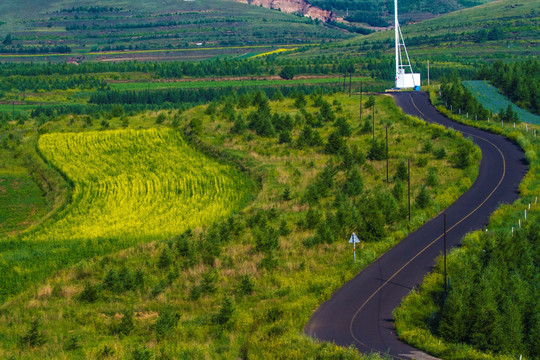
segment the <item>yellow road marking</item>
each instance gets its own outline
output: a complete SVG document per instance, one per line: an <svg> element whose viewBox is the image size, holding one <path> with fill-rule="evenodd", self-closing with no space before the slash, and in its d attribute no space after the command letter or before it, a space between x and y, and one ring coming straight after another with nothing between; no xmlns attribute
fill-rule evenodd
<svg viewBox="0 0 540 360"><path fill-rule="evenodd" d="M372 298L384 288L395 277L406 267L420 255L443 237L443 233L426 246L399 269L378 288L372 293L369 297L357 310L350 321L349 328L350 333L354 340L360 344L367 347L369 347L356 337L353 330L353 323L361 310L370 302ZM498 147L490 141L482 137L463 132L464 133L484 141L493 146L499 153L503 161L503 173L497 185L485 199L477 207L446 231L449 232L473 214L489 200L494 193L500 186L506 174L506 163L504 155L499 147ZM416 105L411 95L409 95L414 106L418 110L421 115L426 116Z"/></svg>

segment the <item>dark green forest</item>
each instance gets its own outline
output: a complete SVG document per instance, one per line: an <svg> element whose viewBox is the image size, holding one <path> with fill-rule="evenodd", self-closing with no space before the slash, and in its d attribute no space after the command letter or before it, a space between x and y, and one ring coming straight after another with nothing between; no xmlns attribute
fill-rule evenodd
<svg viewBox="0 0 540 360"><path fill-rule="evenodd" d="M434 326L438 334L448 341L455 343L466 342L481 350L514 355L523 354L533 359L540 357L540 302L538 301L540 284L540 218L529 220L526 227L512 232L482 233L475 244L467 247L468 251L463 253L449 265L450 285L448 295L442 306L442 311Z"/></svg>

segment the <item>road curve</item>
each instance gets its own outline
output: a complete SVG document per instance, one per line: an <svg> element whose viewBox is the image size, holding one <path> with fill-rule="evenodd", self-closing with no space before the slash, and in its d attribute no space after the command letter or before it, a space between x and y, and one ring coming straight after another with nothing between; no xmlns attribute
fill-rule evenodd
<svg viewBox="0 0 540 360"><path fill-rule="evenodd" d="M433 267L435 258L443 251L443 217L441 213L402 241L362 271L353 279L337 291L314 312L304 330L306 334L323 341L333 342L342 346L355 345L361 353L378 352L388 354L398 359L429 359L430 357L398 339L394 328L392 310L398 306L402 298L414 288ZM518 198L518 187L528 168L523 152L517 145L506 138L477 129L453 122L441 114L431 105L427 94L422 92L399 92L392 95L404 112L457 130L469 137L480 147L482 154L478 178L469 190L447 209L447 248L457 246L466 233L485 226L491 213L502 203L510 203Z"/></svg>

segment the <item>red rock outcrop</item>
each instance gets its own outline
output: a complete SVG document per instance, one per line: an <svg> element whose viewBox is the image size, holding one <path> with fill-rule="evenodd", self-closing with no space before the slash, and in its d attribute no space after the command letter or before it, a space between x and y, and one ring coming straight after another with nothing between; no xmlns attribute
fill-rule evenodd
<svg viewBox="0 0 540 360"><path fill-rule="evenodd" d="M311 18L326 22L334 20L334 14L330 11L324 10L314 6L304 0L236 0L236 1L253 5L262 6L269 9L273 9L288 13L298 13Z"/></svg>

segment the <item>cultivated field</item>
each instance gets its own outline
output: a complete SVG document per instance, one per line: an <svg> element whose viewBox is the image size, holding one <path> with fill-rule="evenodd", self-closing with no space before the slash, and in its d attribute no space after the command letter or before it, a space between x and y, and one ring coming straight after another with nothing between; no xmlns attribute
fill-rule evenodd
<svg viewBox="0 0 540 360"><path fill-rule="evenodd" d="M497 90L498 89L491 85L486 81L464 81L463 85L479 100L483 107L494 113L498 113L502 109L506 110L509 104L518 115L520 121L536 124L540 125L540 116L530 113L530 112L520 108L514 104Z"/></svg>
<svg viewBox="0 0 540 360"><path fill-rule="evenodd" d="M72 187L69 204L48 222L14 240L7 239L0 244L3 274L0 299L15 293L32 282L50 275L58 268L94 255L107 253L129 245L180 234L188 229L210 224L226 217L243 206L253 186L249 179L244 177L234 168L219 163L196 151L185 143L176 131L164 129L118 130L102 132L64 133L45 134L41 137L38 144L38 150L51 166L62 172Z"/></svg>

